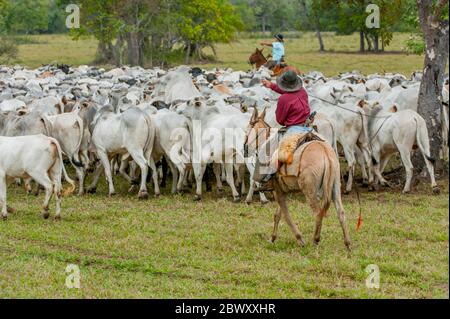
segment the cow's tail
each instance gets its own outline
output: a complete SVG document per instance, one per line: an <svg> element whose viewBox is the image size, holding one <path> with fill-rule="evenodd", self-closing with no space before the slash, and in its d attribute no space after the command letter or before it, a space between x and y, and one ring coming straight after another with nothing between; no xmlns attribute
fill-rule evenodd
<svg viewBox="0 0 450 319"><path fill-rule="evenodd" d="M64 189L63 192L63 196L66 196L72 194L75 190L76 186L75 183L68 175L64 165L62 155L62 151L59 143L56 139L52 138L51 137L51 142L56 146L58 154L58 159L56 159L60 161L61 168L64 175L65 180L71 185L68 189Z"/></svg>
<svg viewBox="0 0 450 319"><path fill-rule="evenodd" d="M144 154L148 154L147 159L148 162L150 162L151 156L152 156L155 138L156 132L155 125L154 125L152 120L148 114L144 111L142 111L144 118L147 123L148 130L147 133L147 137L146 142L144 148Z"/></svg>
<svg viewBox="0 0 450 319"><path fill-rule="evenodd" d="M183 166L184 166L189 163L190 163L190 151L191 153L190 144L190 127L187 121L184 126L185 127L179 128L182 130L179 135L181 136L181 140L178 144L178 149L174 151L172 156L175 155L177 161Z"/></svg>
<svg viewBox="0 0 450 319"><path fill-rule="evenodd" d="M82 140L84 136L84 124L82 119L78 116L76 117L76 121L79 127L80 131L80 136L76 146L75 149L74 153L71 156L71 161L75 166L80 167L84 167L84 166L80 159L79 154L82 141Z"/></svg>
<svg viewBox="0 0 450 319"><path fill-rule="evenodd" d="M430 147L428 137L428 132L425 121L420 115L418 116L414 116L414 119L416 123L416 141L419 148L424 157L433 164L435 163L435 160L431 155L430 151Z"/></svg>

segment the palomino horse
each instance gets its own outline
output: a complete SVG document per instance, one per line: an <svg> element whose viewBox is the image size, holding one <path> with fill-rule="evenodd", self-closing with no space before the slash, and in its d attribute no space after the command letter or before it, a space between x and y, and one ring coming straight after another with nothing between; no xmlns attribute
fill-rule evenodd
<svg viewBox="0 0 450 319"><path fill-rule="evenodd" d="M282 140L278 149L271 158L277 161L277 173L271 182L278 207L274 215L274 221L272 237L272 243L276 240L280 220L282 215L302 247L305 243L300 232L290 216L286 202L285 193L292 191L300 191L305 195L306 199L314 214L316 221L314 236L314 244L319 244L323 217L327 214L330 204L334 203L343 233L345 246L350 250L350 240L345 220L345 215L341 198L340 181L340 165L336 153L330 145L311 133L289 135ZM260 149L264 150L269 139L278 138L271 133L278 134L264 121L265 111L259 116L256 107L248 127L245 143L245 149L259 156ZM310 135L309 140L299 146L301 139Z"/></svg>
<svg viewBox="0 0 450 319"><path fill-rule="evenodd" d="M255 51L249 58L249 62L251 65L255 65L256 69L258 70L261 66L265 65L268 61L264 55L263 54L263 49L259 50L257 47ZM285 64L279 64L281 65L277 65L271 69L273 73L274 76L277 76L287 71L291 70L295 72L299 75L302 73L296 68L292 66L289 66Z"/></svg>

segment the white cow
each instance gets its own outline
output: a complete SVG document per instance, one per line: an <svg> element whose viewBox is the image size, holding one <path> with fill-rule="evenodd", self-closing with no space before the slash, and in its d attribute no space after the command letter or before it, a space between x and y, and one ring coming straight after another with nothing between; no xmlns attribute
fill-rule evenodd
<svg viewBox="0 0 450 319"><path fill-rule="evenodd" d="M79 195L84 194L84 183L86 170L89 163L89 159L87 155L87 149L82 150L82 144L85 133L83 121L78 115L78 110L74 112L55 115L47 117L51 127L50 130L51 137L57 139L61 147L63 153L69 158L75 169L79 180ZM82 156L83 160L80 160Z"/></svg>
<svg viewBox="0 0 450 319"><path fill-rule="evenodd" d="M126 160L128 153L141 170L141 182L138 197L143 200L148 197L146 182L148 171L148 164L151 167L156 197L160 194L156 166L151 155L153 148L155 136L155 127L152 121L147 114L138 108L130 108L124 112L119 114L115 113L111 106L107 106L100 109L97 113L93 122L92 143L95 148L96 153L102 164L109 184L109 195L111 196L115 194L110 161L114 155L122 155ZM92 184L88 187L88 192L95 192L101 170L100 166L98 166Z"/></svg>
<svg viewBox="0 0 450 319"><path fill-rule="evenodd" d="M173 111L165 109L163 109L155 113L150 115L156 126L156 133L155 142L152 155L155 162L159 162L164 155L170 168L173 176L172 193L178 192L182 191L183 183L186 176L186 167L191 161L190 155L191 149L191 144L189 127L190 125L188 120L183 116Z"/></svg>
<svg viewBox="0 0 450 319"><path fill-rule="evenodd" d="M59 220L61 209L61 190L62 192L61 178L63 172L65 179L72 185L71 192L75 189L75 184L68 176L63 164L61 148L57 140L40 134L41 135L33 135L17 137L0 137L0 171L0 201L2 216L5 220L8 215L8 210L6 200L6 177L21 178L31 178L44 187L46 193L43 208L43 218L49 218L49 202L53 194L56 196L56 205L55 218Z"/></svg>
<svg viewBox="0 0 450 319"><path fill-rule="evenodd" d="M19 109L26 108L26 104L22 100L16 99L8 99L10 100L5 100L0 103L0 112L6 112L15 111Z"/></svg>
<svg viewBox="0 0 450 319"><path fill-rule="evenodd" d="M318 130L321 135L327 136L327 140L332 146L335 139L342 146L348 166L348 179L346 187L346 192L350 192L352 188L353 178L356 162L355 152L357 147L361 150L367 165L370 167L370 151L368 143L367 130L367 120L361 102L355 103L348 103L336 105L331 105L315 99L311 99L310 103L311 111L317 111L320 120L322 112L325 119L331 123L331 126L323 125L329 132ZM367 174L364 168L362 170L363 179L367 181Z"/></svg>
<svg viewBox="0 0 450 319"><path fill-rule="evenodd" d="M405 110L394 113L390 113L384 110L377 102L371 104L365 103L363 107L365 111L369 116L368 127L372 152L372 156L374 160L373 171L375 175L375 185L379 182L383 185L387 185L387 181L382 177L382 173L392 155L398 151L400 154L406 173L406 182L402 193L410 193L413 171L413 167L410 156L412 148L416 143L423 156L431 179L431 185L434 192L439 191L434 175L433 160L430 155L430 149L428 137L428 132L425 121L420 115L411 110Z"/></svg>
<svg viewBox="0 0 450 319"><path fill-rule="evenodd" d="M244 114L237 114L225 115L220 112L218 108L213 105L207 105L205 97L197 97L187 102L183 108L179 110L183 115L190 119L192 124L191 135L193 146L192 164L196 181L196 194L195 199L200 201L202 194L202 180L207 164L212 162L216 164L224 164L227 182L231 188L235 203L241 200L235 185L234 178L234 163L237 158L244 165L243 152L243 148L245 135L244 131L250 119L250 115ZM217 178L218 188L221 189L221 181Z"/></svg>

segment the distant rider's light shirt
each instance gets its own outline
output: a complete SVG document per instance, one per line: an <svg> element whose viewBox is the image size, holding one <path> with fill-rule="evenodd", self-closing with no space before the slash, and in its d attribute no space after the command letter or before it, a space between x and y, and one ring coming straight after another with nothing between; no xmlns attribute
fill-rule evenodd
<svg viewBox="0 0 450 319"><path fill-rule="evenodd" d="M285 53L285 51L283 43L279 42L273 42L272 45L272 56L273 60L278 62L281 60Z"/></svg>

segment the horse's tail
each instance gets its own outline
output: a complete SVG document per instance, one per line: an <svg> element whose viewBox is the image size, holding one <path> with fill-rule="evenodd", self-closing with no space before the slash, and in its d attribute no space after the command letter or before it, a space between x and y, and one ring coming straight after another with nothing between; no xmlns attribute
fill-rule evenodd
<svg viewBox="0 0 450 319"><path fill-rule="evenodd" d="M333 149L327 144L323 142L319 142L323 150L323 166L322 177L318 186L317 187L317 196L320 200L320 213L325 215L330 205L333 200L333 189L335 185L336 175L339 171L336 171L336 155Z"/></svg>

